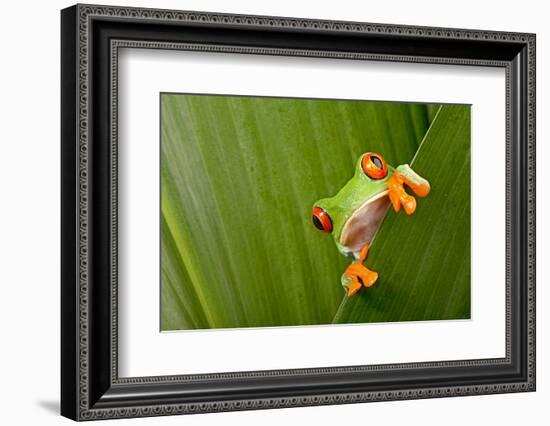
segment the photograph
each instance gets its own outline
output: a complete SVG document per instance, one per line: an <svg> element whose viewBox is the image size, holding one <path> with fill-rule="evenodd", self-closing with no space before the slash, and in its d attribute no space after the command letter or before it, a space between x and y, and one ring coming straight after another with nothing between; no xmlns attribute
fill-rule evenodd
<svg viewBox="0 0 550 426"><path fill-rule="evenodd" d="M60 173L55 183L60 189L60 262L59 339L56 354L61 415L76 421L244 411L379 402L368 418L392 424L415 419L410 413L391 419L394 408L418 407L418 418L426 423L426 406L403 400L442 399L437 420L457 411L477 416L474 405L494 404L489 412L516 423L524 421L516 404L498 404L499 398L474 398L462 409L452 405L468 396L536 392L537 386L536 303L536 87L538 38L544 19L529 21L520 10L508 15L468 8L424 18L427 8L420 8L416 18L384 4L324 15L318 7L296 14L287 9L241 10L236 6L198 10L169 6L76 4L64 6L54 35L60 44L57 79L61 83L59 119L47 119L60 129L61 154L54 149ZM20 302L26 298L6 298L14 306L13 318L22 318ZM19 124L12 140L18 142L29 125ZM9 157L20 171L36 170L16 161L23 155ZM15 111L26 111L29 97L22 97ZM387 16L371 12L387 8ZM524 401L539 401L525 394Z"/></svg>
<svg viewBox="0 0 550 426"><path fill-rule="evenodd" d="M442 320L469 320L471 316L471 187L471 105L437 104L360 100L290 98L180 93L160 93L161 276L160 331L233 328L303 326Z"/></svg>

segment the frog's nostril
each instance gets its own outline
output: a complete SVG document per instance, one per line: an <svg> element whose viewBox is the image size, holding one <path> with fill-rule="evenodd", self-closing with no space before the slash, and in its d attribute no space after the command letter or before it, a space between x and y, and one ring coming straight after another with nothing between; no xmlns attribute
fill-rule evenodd
<svg viewBox="0 0 550 426"><path fill-rule="evenodd" d="M315 227L320 230L324 232L330 233L332 230L332 221L330 217L327 212L323 209L319 207L314 207L312 213L312 221Z"/></svg>

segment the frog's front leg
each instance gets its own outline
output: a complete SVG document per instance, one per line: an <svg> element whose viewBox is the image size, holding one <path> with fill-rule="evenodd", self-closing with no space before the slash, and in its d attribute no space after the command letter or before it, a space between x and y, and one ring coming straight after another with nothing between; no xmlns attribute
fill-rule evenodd
<svg viewBox="0 0 550 426"><path fill-rule="evenodd" d="M430 183L416 173L407 165L400 165L395 171L388 181L388 195L395 211L398 212L401 206L403 206L406 213L410 216L416 209L416 202L415 198L407 193L404 188L405 183L417 196L422 197L427 196L430 190Z"/></svg>
<svg viewBox="0 0 550 426"><path fill-rule="evenodd" d="M346 290L348 296L352 296L358 292L363 287L371 287L376 281L379 275L375 272L370 270L362 264L366 260L368 252L368 245L365 245L361 251L358 260L350 265L348 267L341 278L342 285Z"/></svg>

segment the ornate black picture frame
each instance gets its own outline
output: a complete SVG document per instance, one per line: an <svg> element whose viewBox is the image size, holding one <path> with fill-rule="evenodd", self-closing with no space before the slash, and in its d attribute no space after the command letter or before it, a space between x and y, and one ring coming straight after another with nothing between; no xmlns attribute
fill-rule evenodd
<svg viewBox="0 0 550 426"><path fill-rule="evenodd" d="M527 391L535 391L535 34L343 22L85 5L76 5L61 12L62 88L62 264L61 303L62 337L61 414L75 420L83 420L255 409ZM504 67L506 74L506 245L506 354L505 358L367 366L329 366L325 368L177 376L119 378L117 362L117 123L117 55L119 47L190 50L364 60Z"/></svg>

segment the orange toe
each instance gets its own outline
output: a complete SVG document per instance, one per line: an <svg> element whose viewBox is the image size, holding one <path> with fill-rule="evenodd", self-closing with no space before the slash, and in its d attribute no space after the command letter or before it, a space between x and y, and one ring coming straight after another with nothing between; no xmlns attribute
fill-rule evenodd
<svg viewBox="0 0 550 426"><path fill-rule="evenodd" d="M348 287L347 292L347 296L350 297L354 295L360 290L362 286L360 282L356 279L353 279L349 286Z"/></svg>
<svg viewBox="0 0 550 426"><path fill-rule="evenodd" d="M360 276L360 280L365 287L370 287L374 285L378 278L378 273L370 270L368 268L364 268L366 269Z"/></svg>
<svg viewBox="0 0 550 426"><path fill-rule="evenodd" d="M430 189L429 183L416 183L404 175L397 172L395 172L388 181L388 195L395 211L398 213L402 205L407 215L410 215L414 213L416 209L416 199L405 191L404 184L410 187L415 194L421 197L425 196L429 193Z"/></svg>

